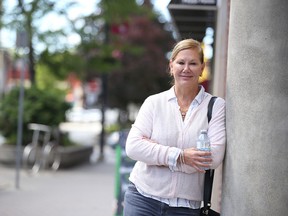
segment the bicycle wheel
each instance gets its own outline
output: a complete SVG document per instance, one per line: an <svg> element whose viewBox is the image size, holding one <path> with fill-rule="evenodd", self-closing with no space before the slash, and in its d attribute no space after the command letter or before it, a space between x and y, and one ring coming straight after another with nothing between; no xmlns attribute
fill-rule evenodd
<svg viewBox="0 0 288 216"><path fill-rule="evenodd" d="M44 148L44 158L43 156L44 162L44 167L47 168L53 168L51 169L56 170L60 167L61 159L60 154L58 150L58 146L52 143L48 143Z"/></svg>
<svg viewBox="0 0 288 216"><path fill-rule="evenodd" d="M27 171L30 170L35 173L36 173L40 170L41 164L41 148L34 146L33 146L30 144L29 144L24 148L23 155L23 163L24 167Z"/></svg>

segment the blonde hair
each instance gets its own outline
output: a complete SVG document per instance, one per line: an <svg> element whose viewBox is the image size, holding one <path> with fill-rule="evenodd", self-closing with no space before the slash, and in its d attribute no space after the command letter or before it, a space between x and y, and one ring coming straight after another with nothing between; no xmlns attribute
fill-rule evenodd
<svg viewBox="0 0 288 216"><path fill-rule="evenodd" d="M174 47L171 54L170 60L173 61L175 61L174 60L180 51L187 49L194 49L198 50L199 55L201 63L205 62L204 61L204 57L203 50L201 44L201 43L193 39L185 39L180 41L179 41Z"/></svg>

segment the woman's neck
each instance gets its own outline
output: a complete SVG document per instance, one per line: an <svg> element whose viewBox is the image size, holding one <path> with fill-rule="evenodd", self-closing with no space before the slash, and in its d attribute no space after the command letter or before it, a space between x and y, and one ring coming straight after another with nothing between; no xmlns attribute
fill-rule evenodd
<svg viewBox="0 0 288 216"><path fill-rule="evenodd" d="M182 106L181 105L185 107L190 105L191 103L194 99L198 93L199 91L199 86L193 87L195 86L192 86L188 88L185 88L177 87L175 84L174 88L175 94L177 98L177 100L181 103L178 105Z"/></svg>
<svg viewBox="0 0 288 216"><path fill-rule="evenodd" d="M185 119L186 115L191 103L194 99L198 93L199 92L199 88L197 85L197 88L193 87L189 88L177 88L176 84L174 87L175 94L177 98L177 102L179 106L179 110L181 114L183 122Z"/></svg>

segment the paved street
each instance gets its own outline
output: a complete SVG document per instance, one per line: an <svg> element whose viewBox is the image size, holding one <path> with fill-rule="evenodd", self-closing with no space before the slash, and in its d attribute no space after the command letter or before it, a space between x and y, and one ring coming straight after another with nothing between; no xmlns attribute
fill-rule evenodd
<svg viewBox="0 0 288 216"><path fill-rule="evenodd" d="M22 170L20 174L20 189L15 189L15 180L16 172L14 167L8 167L0 164L0 215L3 216L110 216L114 215L115 205L114 193L115 181L115 169L114 164L115 158L114 151L109 148L105 150L104 160L96 163L97 153L93 155L92 162L67 169L61 169L55 172L42 170L37 174L32 175Z"/></svg>

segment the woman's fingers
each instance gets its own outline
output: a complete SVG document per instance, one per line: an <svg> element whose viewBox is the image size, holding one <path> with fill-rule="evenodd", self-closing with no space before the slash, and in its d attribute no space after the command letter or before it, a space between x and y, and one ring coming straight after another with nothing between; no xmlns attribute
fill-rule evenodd
<svg viewBox="0 0 288 216"><path fill-rule="evenodd" d="M205 173L204 167L205 168L210 168L212 162L211 153L211 152L200 151L194 148L189 148L191 149L185 149L184 151L185 163L195 168L198 172Z"/></svg>

